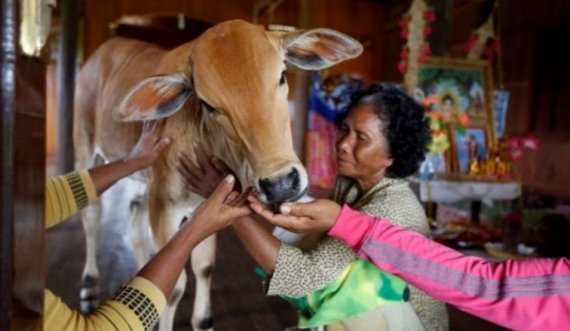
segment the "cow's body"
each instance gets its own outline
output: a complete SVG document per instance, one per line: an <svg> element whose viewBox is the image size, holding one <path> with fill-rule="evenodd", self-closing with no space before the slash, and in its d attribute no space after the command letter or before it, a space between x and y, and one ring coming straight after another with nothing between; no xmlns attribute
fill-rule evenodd
<svg viewBox="0 0 570 331"><path fill-rule="evenodd" d="M177 171L178 152L192 153L192 144L199 142L236 172L243 186L254 185L267 202L276 203L297 199L306 191L308 183L306 172L293 151L287 104L287 85L282 76L284 58L308 69L320 69L361 53L361 47L357 42L335 31L320 29L302 33L267 32L261 27L241 21L229 21L213 27L196 40L169 51L144 42L118 38L109 41L99 48L81 70L76 90L75 137L77 168L85 168L97 164L97 153L109 161L126 155L139 137L142 121L164 118L163 135L175 139L170 147L143 177L148 183L148 206L155 246L159 250L175 232L184 213L198 204L201 199L185 189ZM212 236L193 251L192 266L197 277L195 309L192 323L195 329L211 329L209 286L215 253L215 240ZM84 224L87 234L87 256L82 299L88 299L98 294L95 287L98 276L95 261L95 234L99 225L100 206L95 205L84 213ZM161 329L171 329L176 305L184 291L186 276L182 275L168 304L172 308L161 322ZM147 203L137 205L135 215L144 215Z"/></svg>

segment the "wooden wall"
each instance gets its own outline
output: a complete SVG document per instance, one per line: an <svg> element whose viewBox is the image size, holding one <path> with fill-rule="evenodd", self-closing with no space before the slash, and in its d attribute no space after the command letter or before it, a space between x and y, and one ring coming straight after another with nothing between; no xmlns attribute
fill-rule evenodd
<svg viewBox="0 0 570 331"><path fill-rule="evenodd" d="M505 0L501 8L503 43L505 70L505 86L512 94L507 123L507 132L512 135L533 134L540 138L542 146L538 152L530 152L517 169L525 184L539 192L570 199L570 153L566 152L570 147L570 63L562 50L570 32L570 2L564 0L530 1Z"/></svg>
<svg viewBox="0 0 570 331"><path fill-rule="evenodd" d="M382 68L374 64L382 57L382 39L380 33L383 20L384 6L373 2L342 0L285 0L275 11L273 17L273 23L309 27L326 27L335 29L348 34L364 42L367 46L363 55L357 59L338 66L334 69L360 76L365 79L378 79L382 77ZM254 9L259 0L221 0L217 1L199 0L186 1L130 0L85 0L84 7L84 46L87 55L91 54L101 43L111 37L109 25L123 15L158 13L172 14L183 13L188 17L200 19L212 23L216 23L231 19L241 19L251 21ZM267 15L259 23L267 23Z"/></svg>

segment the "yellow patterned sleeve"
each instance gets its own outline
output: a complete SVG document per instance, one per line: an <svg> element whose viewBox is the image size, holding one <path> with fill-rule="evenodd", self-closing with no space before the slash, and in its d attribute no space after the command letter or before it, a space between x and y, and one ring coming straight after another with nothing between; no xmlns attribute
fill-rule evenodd
<svg viewBox="0 0 570 331"><path fill-rule="evenodd" d="M45 291L43 322L44 330L79 331L122 330L145 331L153 330L166 304L166 299L162 292L151 282L141 277L136 277L118 291L114 298L106 302L89 315L83 315L76 311L71 309L58 298L49 291Z"/></svg>
<svg viewBox="0 0 570 331"><path fill-rule="evenodd" d="M46 224L47 229L61 222L97 199L96 191L92 180L87 169L82 171L74 172L49 178L46 182L46 188L45 192L46 196L45 206Z"/></svg>

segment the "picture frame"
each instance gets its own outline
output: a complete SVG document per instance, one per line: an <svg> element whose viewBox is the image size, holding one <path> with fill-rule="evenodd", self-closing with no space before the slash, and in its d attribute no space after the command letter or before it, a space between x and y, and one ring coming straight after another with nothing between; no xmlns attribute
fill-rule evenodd
<svg viewBox="0 0 570 331"><path fill-rule="evenodd" d="M455 172L462 174L469 174L469 170L472 158L475 157L479 160L487 159L488 152L490 147L489 143L488 130L486 127L470 127L466 129L464 135L456 131L453 133L452 146L452 151L455 156L454 158L455 162Z"/></svg>
<svg viewBox="0 0 570 331"><path fill-rule="evenodd" d="M488 148L495 145L495 123L492 71L490 65L486 61L436 57L430 57L425 62L420 64L418 71L418 82L414 92L414 97L420 102L430 97L438 101L433 105L435 109L455 117L465 112L469 119L469 126L476 128L485 128Z"/></svg>
<svg viewBox="0 0 570 331"><path fill-rule="evenodd" d="M507 112L510 94L510 92L506 90L494 90L493 95L494 101L495 123L495 138L499 139L503 137L505 133Z"/></svg>

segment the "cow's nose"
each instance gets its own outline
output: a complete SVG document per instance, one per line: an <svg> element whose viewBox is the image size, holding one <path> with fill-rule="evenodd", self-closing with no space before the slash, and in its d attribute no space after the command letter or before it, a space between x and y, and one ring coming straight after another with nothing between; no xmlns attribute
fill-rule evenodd
<svg viewBox="0 0 570 331"><path fill-rule="evenodd" d="M277 205L285 201L291 200L300 196L300 175L298 169L292 168L287 174L271 178L272 177L259 179L259 186L262 192L266 197L268 202L272 204Z"/></svg>

